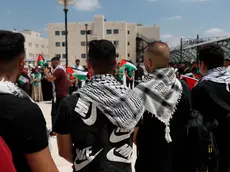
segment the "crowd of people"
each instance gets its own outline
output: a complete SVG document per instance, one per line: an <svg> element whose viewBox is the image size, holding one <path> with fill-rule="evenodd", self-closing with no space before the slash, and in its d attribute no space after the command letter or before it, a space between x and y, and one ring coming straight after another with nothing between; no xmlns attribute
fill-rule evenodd
<svg viewBox="0 0 230 172"><path fill-rule="evenodd" d="M43 77L47 82L52 84L53 93L52 102L52 132L47 134L46 122L40 108L25 91L17 86L26 79L19 79L26 73L24 69L25 59L25 39L22 34L8 31L0 31L0 171L9 172L57 172L58 170L51 155L48 145L48 136L56 136L59 155L72 164L73 172L132 172L132 166L133 142L137 147L137 158L135 162L135 172L206 172L230 172L230 161L229 157L230 151L230 74L224 64L224 51L218 44L208 44L200 47L197 63L189 65L182 64L178 65L170 64L170 49L166 43L159 41L151 42L144 51L144 68L139 64L135 67L132 62L124 61L117 65L116 58L116 49L112 42L105 40L94 40L89 43L89 52L87 61L88 75L85 85L76 78L71 78L72 71L62 66L59 58L55 57L51 59L51 67L37 68L28 79L36 87L43 87L39 84ZM198 81L192 90L181 76L191 73ZM31 94L34 100L42 99L41 91L37 90L33 93L34 87ZM78 86L70 96L68 88L70 80ZM79 59L74 69L81 68Z"/></svg>

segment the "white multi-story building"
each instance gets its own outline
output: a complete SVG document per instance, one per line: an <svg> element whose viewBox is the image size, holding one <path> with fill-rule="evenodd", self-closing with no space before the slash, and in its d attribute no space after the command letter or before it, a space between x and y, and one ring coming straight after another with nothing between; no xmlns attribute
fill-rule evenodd
<svg viewBox="0 0 230 172"><path fill-rule="evenodd" d="M42 38L40 35L40 33L29 30L23 30L23 31L19 33L22 33L24 35L25 39L26 58L29 61L36 61L39 53L40 54L44 56L43 57L46 59L49 59L48 46L48 39L46 38Z"/></svg>
<svg viewBox="0 0 230 172"><path fill-rule="evenodd" d="M85 65L86 55L86 23L89 32L88 37L88 41L99 39L105 39L109 40L113 42L117 49L117 55L118 61L122 59L133 60L131 61L136 62L136 43L137 37L141 37L150 40L160 40L160 27L155 25L151 26L144 26L131 23L124 22L110 21L105 20L104 16L98 15L100 16L94 16L94 21L92 22L68 23L68 60L71 66L74 64L76 59L80 59L82 65ZM48 25L49 57L58 56L65 59L65 38L64 23L54 23Z"/></svg>

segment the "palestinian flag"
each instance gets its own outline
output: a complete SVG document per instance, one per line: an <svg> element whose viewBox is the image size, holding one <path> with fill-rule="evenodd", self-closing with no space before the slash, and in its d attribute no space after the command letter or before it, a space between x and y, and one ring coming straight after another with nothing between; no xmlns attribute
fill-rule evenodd
<svg viewBox="0 0 230 172"><path fill-rule="evenodd" d="M23 86L25 83L29 82L29 79L21 75L18 80L19 85Z"/></svg>
<svg viewBox="0 0 230 172"><path fill-rule="evenodd" d="M197 79L184 75L182 75L181 78L182 80L183 78L184 82L185 80L188 85L191 91L193 89L198 81Z"/></svg>
<svg viewBox="0 0 230 172"><path fill-rule="evenodd" d="M38 64L36 65L43 66L44 64L44 60L41 54L39 54L36 62Z"/></svg>
<svg viewBox="0 0 230 172"><path fill-rule="evenodd" d="M72 74L74 77L80 80L86 80L87 78L87 76L88 72L83 71L74 69L73 71L74 71Z"/></svg>
<svg viewBox="0 0 230 172"><path fill-rule="evenodd" d="M137 70L136 66L133 64L125 60L121 60L120 65L119 67L128 68L126 69L133 70Z"/></svg>

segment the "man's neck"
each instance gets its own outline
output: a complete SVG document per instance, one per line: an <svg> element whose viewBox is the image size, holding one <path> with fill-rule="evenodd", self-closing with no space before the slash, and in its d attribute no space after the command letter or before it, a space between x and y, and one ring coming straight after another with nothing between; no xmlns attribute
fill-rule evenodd
<svg viewBox="0 0 230 172"><path fill-rule="evenodd" d="M0 75L0 82L1 80L8 81L14 83L16 82L17 78L17 76L11 75L4 74Z"/></svg>

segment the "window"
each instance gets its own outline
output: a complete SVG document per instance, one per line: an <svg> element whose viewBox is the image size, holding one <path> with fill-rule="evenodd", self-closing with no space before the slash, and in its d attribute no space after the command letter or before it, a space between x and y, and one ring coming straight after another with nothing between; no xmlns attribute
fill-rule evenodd
<svg viewBox="0 0 230 172"><path fill-rule="evenodd" d="M66 46L65 42L62 42L62 46L65 47Z"/></svg>
<svg viewBox="0 0 230 172"><path fill-rule="evenodd" d="M130 31L128 29L127 33L130 34Z"/></svg>
<svg viewBox="0 0 230 172"><path fill-rule="evenodd" d="M114 45L117 46L119 45L119 41L114 41Z"/></svg>
<svg viewBox="0 0 230 172"><path fill-rule="evenodd" d="M29 47L32 47L32 43L28 43Z"/></svg>
<svg viewBox="0 0 230 172"><path fill-rule="evenodd" d="M119 57L119 53L117 53L116 55L117 59Z"/></svg>
<svg viewBox="0 0 230 172"><path fill-rule="evenodd" d="M37 44L35 44L35 48L38 48L39 45Z"/></svg>
<svg viewBox="0 0 230 172"><path fill-rule="evenodd" d="M40 46L43 48L45 48L45 46L43 45Z"/></svg>
<svg viewBox="0 0 230 172"><path fill-rule="evenodd" d="M60 31L55 31L55 35L58 36L60 35Z"/></svg>
<svg viewBox="0 0 230 172"><path fill-rule="evenodd" d="M115 34L119 34L119 30L118 29L114 29L113 32Z"/></svg>
<svg viewBox="0 0 230 172"><path fill-rule="evenodd" d="M66 59L66 54L62 54L62 58L65 59Z"/></svg>
<svg viewBox="0 0 230 172"><path fill-rule="evenodd" d="M128 42L128 47L130 44L130 42Z"/></svg>
<svg viewBox="0 0 230 172"><path fill-rule="evenodd" d="M112 34L112 30L111 29L107 29L106 32L108 34Z"/></svg>
<svg viewBox="0 0 230 172"><path fill-rule="evenodd" d="M86 54L81 54L81 58L86 58Z"/></svg>
<svg viewBox="0 0 230 172"><path fill-rule="evenodd" d="M65 35L65 31L62 31L62 35Z"/></svg>
<svg viewBox="0 0 230 172"><path fill-rule="evenodd" d="M130 53L128 53L128 57L130 57Z"/></svg>
<svg viewBox="0 0 230 172"><path fill-rule="evenodd" d="M88 35L92 34L92 30L88 30L87 33Z"/></svg>
<svg viewBox="0 0 230 172"><path fill-rule="evenodd" d="M56 47L60 47L60 42L56 42L55 45L56 43Z"/></svg>
<svg viewBox="0 0 230 172"><path fill-rule="evenodd" d="M56 54L55 56L59 58L61 58L61 54Z"/></svg>
<svg viewBox="0 0 230 172"><path fill-rule="evenodd" d="M81 30L80 33L81 35L85 35L86 34L85 30Z"/></svg>
<svg viewBox="0 0 230 172"><path fill-rule="evenodd" d="M85 41L81 41L81 46L86 46L86 42Z"/></svg>

